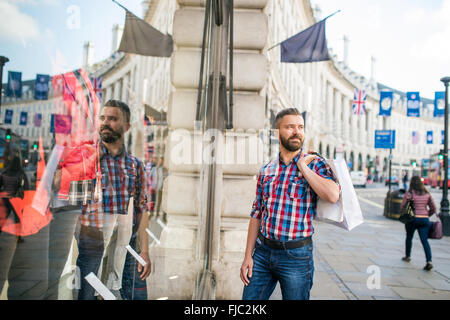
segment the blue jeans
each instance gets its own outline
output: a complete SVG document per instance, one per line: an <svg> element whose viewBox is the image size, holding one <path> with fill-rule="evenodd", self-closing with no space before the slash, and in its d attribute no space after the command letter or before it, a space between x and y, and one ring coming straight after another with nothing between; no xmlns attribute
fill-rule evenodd
<svg viewBox="0 0 450 320"><path fill-rule="evenodd" d="M104 245L102 232L95 228L82 226L80 231L78 249L79 247L79 254L77 260L77 265L80 271L80 289L78 292L78 300L97 300L97 296L95 296L95 290L84 278L91 272L97 274L101 263L104 249ZM140 279L140 274L137 269L138 264L135 258L128 252L126 258L122 278L122 287L119 291L123 300L147 300L147 288L146 281ZM136 234L134 234L130 242L130 246L135 250Z"/></svg>
<svg viewBox="0 0 450 320"><path fill-rule="evenodd" d="M313 284L314 267L313 256L313 245L311 244L300 248L292 249L273 249L263 244L257 239L253 257L254 264L252 274L249 285L244 287L243 296L242 300L268 300L273 292L278 280L280 284L283 300L309 300L310 296L310 291Z"/></svg>
<svg viewBox="0 0 450 320"><path fill-rule="evenodd" d="M50 223L50 229L48 255L49 255L48 268L48 288L46 294L45 299L50 300L57 300L58 298L59 285L60 279L68 257L77 222L81 212L81 209L76 209L69 207L65 208L52 209L53 219Z"/></svg>
<svg viewBox="0 0 450 320"><path fill-rule="evenodd" d="M95 296L95 289L89 284L85 278L91 272L97 274L101 263L104 249L103 233L98 228L81 226L78 242L78 250L79 252L76 264L80 272L80 288L78 292L78 300L97 300L97 296Z"/></svg>
<svg viewBox="0 0 450 320"><path fill-rule="evenodd" d="M146 280L140 280L140 274L138 271L138 263L134 257L128 252L127 253L123 272L122 279L122 288L120 289L120 293L123 300L147 300L147 287ZM130 246L136 251L135 243L137 242L135 235L133 236L130 242Z"/></svg>
<svg viewBox="0 0 450 320"><path fill-rule="evenodd" d="M432 261L431 249L428 240L428 235L431 225L431 223L428 218L415 218L413 221L405 225L406 233L406 256L409 257L411 256L412 242L415 230L417 229L420 237L420 239L424 249L427 263Z"/></svg>

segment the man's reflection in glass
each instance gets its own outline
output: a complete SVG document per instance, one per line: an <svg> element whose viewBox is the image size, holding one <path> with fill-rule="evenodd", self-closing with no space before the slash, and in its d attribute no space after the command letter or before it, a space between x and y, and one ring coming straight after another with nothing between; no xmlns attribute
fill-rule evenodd
<svg viewBox="0 0 450 320"><path fill-rule="evenodd" d="M80 271L81 287L78 293L78 300L91 300L96 299L95 291L84 278L91 272L97 275L108 288L120 291L120 299L147 299L147 293L145 279L149 276L151 268L148 250L148 236L145 230L148 226L148 219L146 209L146 188L144 168L143 163L125 150L124 139L124 134L130 127L130 109L125 103L115 100L109 100L102 108L99 119L99 132L101 140L98 149L98 160L99 168L94 187L86 204L82 209L80 229L78 240L78 251L77 266ZM140 265L124 248L128 243L147 262L145 266Z"/></svg>

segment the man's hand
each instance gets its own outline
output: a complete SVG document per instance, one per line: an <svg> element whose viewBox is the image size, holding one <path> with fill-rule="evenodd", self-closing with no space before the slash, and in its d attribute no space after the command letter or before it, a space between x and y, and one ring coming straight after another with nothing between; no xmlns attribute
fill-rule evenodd
<svg viewBox="0 0 450 320"><path fill-rule="evenodd" d="M253 262L253 258L251 257L245 257L240 270L240 276L245 286L248 286L249 282L251 281L248 279L252 277ZM247 272L248 270L248 274Z"/></svg>
<svg viewBox="0 0 450 320"><path fill-rule="evenodd" d="M308 167L308 164L318 156L314 154L308 154L306 155L302 153L297 163L298 168L303 176L307 181L311 187L317 194L320 198L324 200L332 203L336 203L339 199L340 194L340 190L337 184L332 180L324 178L320 176Z"/></svg>
<svg viewBox="0 0 450 320"><path fill-rule="evenodd" d="M61 169L57 169L57 170L54 175L54 178L52 184L52 189L55 191L59 191L60 187L60 186L62 171Z"/></svg>
<svg viewBox="0 0 450 320"><path fill-rule="evenodd" d="M151 263L148 252L146 250L145 252L141 252L140 255L146 262L147 263L144 268L139 262L138 267L138 272L142 274L140 274L140 279L143 280L144 280L150 275L151 271Z"/></svg>
<svg viewBox="0 0 450 320"><path fill-rule="evenodd" d="M312 154L304 154L303 151L297 163L297 165L300 171L303 173L303 168L304 168L310 164L316 157L317 159L317 155Z"/></svg>

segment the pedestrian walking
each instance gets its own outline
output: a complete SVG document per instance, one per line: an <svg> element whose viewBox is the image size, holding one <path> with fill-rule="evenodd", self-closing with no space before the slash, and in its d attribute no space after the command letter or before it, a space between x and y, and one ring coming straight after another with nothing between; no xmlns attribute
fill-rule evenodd
<svg viewBox="0 0 450 320"><path fill-rule="evenodd" d="M312 236L314 231L312 221L316 211L318 197L331 202L338 202L340 189L330 168L322 157L305 154L303 149L304 135L304 120L297 108L290 108L281 111L276 115L275 126L278 131L280 144L280 152L277 158L262 167L258 176L256 195L252 208L244 259L240 271L240 277L244 284L243 300L268 300L279 281L284 300L308 300L313 283L314 268Z"/></svg>
<svg viewBox="0 0 450 320"><path fill-rule="evenodd" d="M404 181L402 181L403 183L404 189L406 192L407 188L407 184L409 180L408 173L407 171L406 171L402 179Z"/></svg>
<svg viewBox="0 0 450 320"><path fill-rule="evenodd" d="M0 176L0 188L1 192L0 207L0 292L8 280L7 298L11 300L39 300L43 299L47 288L47 259L48 249L46 245L48 241L48 226L43 227L39 232L26 236L20 236L22 225L27 217L20 217L13 206L11 202L13 198L18 198L23 200L25 191L29 191L29 182L23 168L21 159L19 155L14 155L9 162L6 169Z"/></svg>
<svg viewBox="0 0 450 320"><path fill-rule="evenodd" d="M420 239L425 252L426 262L424 269L428 271L433 268L432 261L432 255L430 246L428 240L428 236L431 224L429 217L436 213L436 206L433 198L424 185L420 177L418 176L412 176L409 189L405 194L402 201L401 208L406 204L407 199L413 199L415 216L414 220L409 223L405 224L406 233L405 250L405 255L402 260L408 262L411 260L412 242L415 230L418 230Z"/></svg>

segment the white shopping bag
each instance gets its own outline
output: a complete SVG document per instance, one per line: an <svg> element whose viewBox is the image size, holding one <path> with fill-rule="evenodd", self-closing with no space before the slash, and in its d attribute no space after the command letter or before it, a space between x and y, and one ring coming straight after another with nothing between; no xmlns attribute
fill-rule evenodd
<svg viewBox="0 0 450 320"><path fill-rule="evenodd" d="M351 178L348 169L345 159L337 159L335 160L326 160L338 181L341 187L341 191L339 199L336 203L331 203L319 198L317 206L317 210L316 219L328 223L332 224L350 231L357 226L363 223L363 216Z"/></svg>

